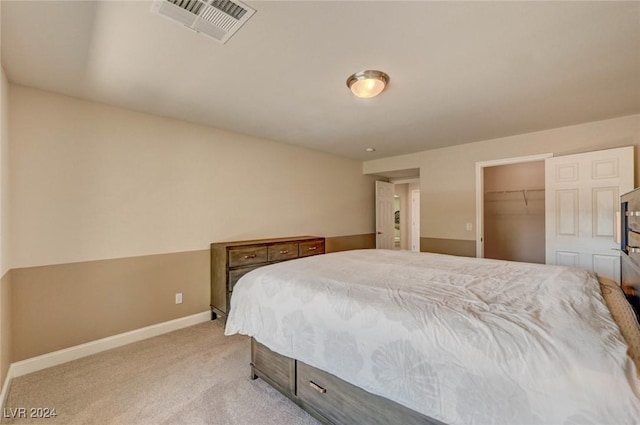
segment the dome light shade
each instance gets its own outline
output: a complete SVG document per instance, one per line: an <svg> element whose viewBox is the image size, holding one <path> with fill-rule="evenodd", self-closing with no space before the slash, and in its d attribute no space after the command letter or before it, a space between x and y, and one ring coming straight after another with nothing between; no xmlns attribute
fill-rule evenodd
<svg viewBox="0 0 640 425"><path fill-rule="evenodd" d="M361 98L370 98L379 95L385 88L389 81L389 76L383 72L375 70L365 70L351 75L347 80L347 85L354 95Z"/></svg>

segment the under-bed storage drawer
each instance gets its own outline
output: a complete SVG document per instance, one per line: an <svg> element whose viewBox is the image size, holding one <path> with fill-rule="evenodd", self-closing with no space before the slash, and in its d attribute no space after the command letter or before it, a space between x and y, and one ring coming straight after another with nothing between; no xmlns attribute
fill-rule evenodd
<svg viewBox="0 0 640 425"><path fill-rule="evenodd" d="M395 403L379 396L374 395L337 378L329 373L311 367L302 362L297 361L297 394L299 402L317 413L322 412L322 416L332 423L338 425L385 425L394 424L413 425L436 424L433 420L429 420L418 413L404 409Z"/></svg>
<svg viewBox="0 0 640 425"><path fill-rule="evenodd" d="M288 395L289 397L293 397L295 393L295 360L286 357L272 351L262 344L257 343L255 339L251 338L251 356L254 373L280 391Z"/></svg>

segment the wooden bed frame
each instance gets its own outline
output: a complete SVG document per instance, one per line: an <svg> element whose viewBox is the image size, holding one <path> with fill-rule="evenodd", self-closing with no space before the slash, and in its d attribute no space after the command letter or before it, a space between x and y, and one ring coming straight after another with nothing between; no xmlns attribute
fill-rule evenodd
<svg viewBox="0 0 640 425"><path fill-rule="evenodd" d="M293 401L310 414L324 424L343 425L389 425L393 424L412 425L446 425L441 422L423 415L388 399L372 394L358 387L348 383L328 373L310 366L300 361L278 354L251 338L251 380L259 377Z"/></svg>

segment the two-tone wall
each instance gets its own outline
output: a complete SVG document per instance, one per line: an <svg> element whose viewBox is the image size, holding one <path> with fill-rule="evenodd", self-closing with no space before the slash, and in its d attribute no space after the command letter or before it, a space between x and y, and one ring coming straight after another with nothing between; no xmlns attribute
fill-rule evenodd
<svg viewBox="0 0 640 425"><path fill-rule="evenodd" d="M183 122L98 104L8 83L2 75L2 197L0 319L0 360L3 377L10 363L123 332L208 310L209 288L208 247L211 242L309 234L327 237L327 251L374 246L374 178L364 174L420 168L422 250L475 256L475 231L467 231L464 223L475 223L475 162L546 153L558 155L640 144L640 115L625 117L360 163L330 155ZM184 304L174 305L175 292L183 292Z"/></svg>
<svg viewBox="0 0 640 425"><path fill-rule="evenodd" d="M12 361L12 310L11 273L9 267L9 243L10 237L9 214L9 152L8 83L4 70L0 67L0 383L4 382L10 365Z"/></svg>
<svg viewBox="0 0 640 425"><path fill-rule="evenodd" d="M549 153L557 156L634 145L637 165L640 152L640 114L624 117L502 138L476 142L468 144L363 162L363 173L371 174L416 168L420 168L421 209L421 250L460 255L475 256L475 224L476 220L475 201L475 172L476 162ZM466 223L473 223L472 231L466 231ZM636 186L640 186L640 181L636 172Z"/></svg>
<svg viewBox="0 0 640 425"><path fill-rule="evenodd" d="M247 136L81 100L31 88L9 85L10 172L11 268L12 362L143 327L209 310L209 246L210 242L302 235L326 236L329 251L371 245L374 228L373 177L362 175L361 162ZM176 305L173 296L182 291L184 303Z"/></svg>

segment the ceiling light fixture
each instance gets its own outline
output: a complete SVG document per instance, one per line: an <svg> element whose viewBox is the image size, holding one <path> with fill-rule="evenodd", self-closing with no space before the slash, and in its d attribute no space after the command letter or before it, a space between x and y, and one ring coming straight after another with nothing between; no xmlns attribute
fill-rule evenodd
<svg viewBox="0 0 640 425"><path fill-rule="evenodd" d="M354 95L361 98L369 98L377 96L384 90L390 79L386 73L375 70L365 70L352 75L346 80L347 85Z"/></svg>

